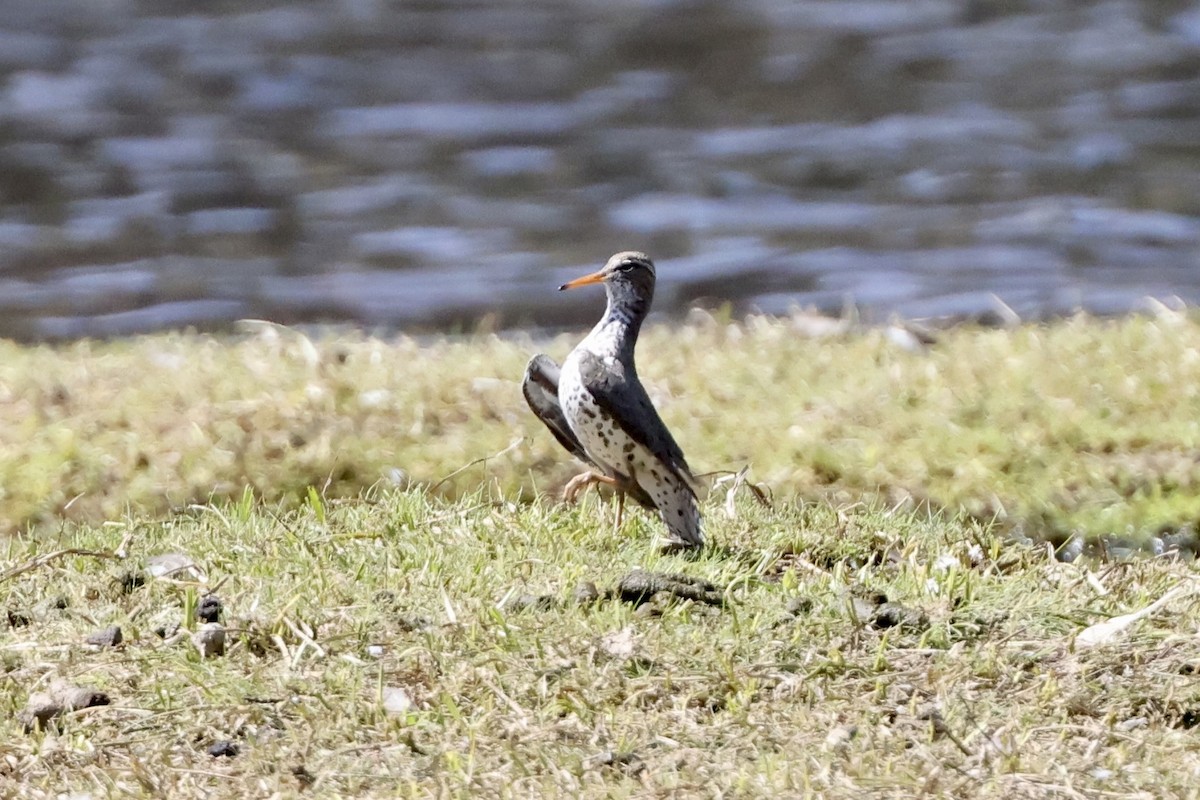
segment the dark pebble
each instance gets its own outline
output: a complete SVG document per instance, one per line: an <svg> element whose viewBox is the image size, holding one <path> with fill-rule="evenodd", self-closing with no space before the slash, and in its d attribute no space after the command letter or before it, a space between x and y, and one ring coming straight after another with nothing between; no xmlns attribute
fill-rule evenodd
<svg viewBox="0 0 1200 800"><path fill-rule="evenodd" d="M122 592L128 594L145 585L146 580L144 573L138 570L129 570L119 575L115 580Z"/></svg>
<svg viewBox="0 0 1200 800"><path fill-rule="evenodd" d="M920 630L928 626L928 621L926 615L918 609L909 608L898 603L889 602L881 605L877 608L871 622L872 626L878 629L886 629L898 627L913 630Z"/></svg>
<svg viewBox="0 0 1200 800"><path fill-rule="evenodd" d="M541 611L547 611L556 607L557 603L556 599L550 595L543 595L537 596L530 594L520 594L512 597L502 604L501 608L506 611L515 613L528 610Z"/></svg>
<svg viewBox="0 0 1200 800"><path fill-rule="evenodd" d="M209 594L204 596L200 601L196 610L196 617L201 621L205 623L218 622L223 609L222 603L219 597L214 594Z"/></svg>
<svg viewBox="0 0 1200 800"><path fill-rule="evenodd" d="M20 628L29 626L32 621L30 616L23 612L9 609L6 613L8 624L10 628Z"/></svg>
<svg viewBox="0 0 1200 800"><path fill-rule="evenodd" d="M86 637L86 644L104 647L110 647L118 645L123 641L123 635L120 626L111 626L101 630L95 631Z"/></svg>
<svg viewBox="0 0 1200 800"><path fill-rule="evenodd" d="M177 621L160 625L154 629L154 633L160 638L165 639L175 635L181 626Z"/></svg>
<svg viewBox="0 0 1200 800"><path fill-rule="evenodd" d="M291 773L296 779L302 789L310 787L316 780L315 776L305 768L303 764L294 766L291 770Z"/></svg>
<svg viewBox="0 0 1200 800"><path fill-rule="evenodd" d="M240 747L236 742L225 740L214 742L207 750L208 755L215 757L233 758L240 754Z"/></svg>
<svg viewBox="0 0 1200 800"><path fill-rule="evenodd" d="M61 595L52 600L51 607L56 610L66 610L69 606L69 599L65 596Z"/></svg>
<svg viewBox="0 0 1200 800"><path fill-rule="evenodd" d="M595 583L591 581L581 581L576 586L573 595L574 601L579 605L591 605L599 600L600 594Z"/></svg>
<svg viewBox="0 0 1200 800"><path fill-rule="evenodd" d="M397 618L397 623L401 630L408 632L425 630L431 627L432 623L428 618L418 615L402 615Z"/></svg>

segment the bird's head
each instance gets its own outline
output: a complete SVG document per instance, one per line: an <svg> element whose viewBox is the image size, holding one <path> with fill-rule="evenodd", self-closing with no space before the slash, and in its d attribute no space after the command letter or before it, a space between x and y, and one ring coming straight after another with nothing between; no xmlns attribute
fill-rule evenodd
<svg viewBox="0 0 1200 800"><path fill-rule="evenodd" d="M644 253L633 251L627 251L614 254L600 270L578 278L560 286L560 291L591 284L604 283L611 297L633 296L648 302L653 294L655 282L655 270L651 259Z"/></svg>

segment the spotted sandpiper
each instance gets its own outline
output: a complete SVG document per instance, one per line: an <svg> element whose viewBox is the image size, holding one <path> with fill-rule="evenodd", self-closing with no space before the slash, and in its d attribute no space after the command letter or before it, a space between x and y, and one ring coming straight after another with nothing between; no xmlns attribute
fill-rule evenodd
<svg viewBox="0 0 1200 800"><path fill-rule="evenodd" d="M652 302L655 280L654 264L644 253L628 251L614 254L602 269L562 285L559 291L602 282L607 290L607 309L599 322L569 355L560 370L550 357L539 354L528 363L522 389L530 406L564 447L596 469L573 478L563 494L568 501L589 483L606 482L644 506L656 508L668 530L667 547L695 548L703 545L703 526L693 486L696 482L680 448L658 414L637 375L634 363L634 351L639 330Z"/></svg>

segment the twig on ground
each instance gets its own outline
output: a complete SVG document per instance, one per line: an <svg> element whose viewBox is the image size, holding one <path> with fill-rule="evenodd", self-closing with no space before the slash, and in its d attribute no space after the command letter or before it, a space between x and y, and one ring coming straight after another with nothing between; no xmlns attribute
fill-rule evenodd
<svg viewBox="0 0 1200 800"><path fill-rule="evenodd" d="M0 573L0 583L8 581L25 573L34 570L60 558L71 555L117 560L122 560L127 557L126 548L132 536L127 533L118 547L111 551L100 551L81 548L66 548L37 556L22 564L10 568Z"/></svg>

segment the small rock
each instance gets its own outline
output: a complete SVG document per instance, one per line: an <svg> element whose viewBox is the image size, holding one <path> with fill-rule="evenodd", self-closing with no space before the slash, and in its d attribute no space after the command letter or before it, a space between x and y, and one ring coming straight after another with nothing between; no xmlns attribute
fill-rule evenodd
<svg viewBox="0 0 1200 800"><path fill-rule="evenodd" d="M146 568L152 577L162 579L193 580L202 583L207 582L207 576L189 556L179 553L167 553L153 556L147 559Z"/></svg>
<svg viewBox="0 0 1200 800"><path fill-rule="evenodd" d="M404 631L409 632L425 630L432 627L432 623L428 618L418 615L401 615L397 620L397 625Z"/></svg>
<svg viewBox="0 0 1200 800"><path fill-rule="evenodd" d="M858 727L855 725L841 725L831 729L827 735L824 742L826 748L830 750L839 750L845 747L858 733Z"/></svg>
<svg viewBox="0 0 1200 800"><path fill-rule="evenodd" d="M214 594L209 594L201 598L196 610L196 617L201 621L205 623L214 623L218 622L223 609L222 603L219 597Z"/></svg>
<svg viewBox="0 0 1200 800"><path fill-rule="evenodd" d="M218 623L212 622L203 625L193 633L192 640L203 658L217 657L225 655L226 650L226 632L224 627Z"/></svg>
<svg viewBox="0 0 1200 800"><path fill-rule="evenodd" d="M547 611L556 607L557 599L550 595L535 595L524 593L517 595L513 595L500 604L500 608L507 612L516 613L528 610L541 611Z"/></svg>
<svg viewBox="0 0 1200 800"><path fill-rule="evenodd" d="M316 778L302 763L291 768L291 773L296 779L301 789L307 789L315 782Z"/></svg>
<svg viewBox="0 0 1200 800"><path fill-rule="evenodd" d="M111 626L101 630L95 631L90 634L86 637L86 643L90 645L101 647L112 647L120 644L123 640L123 635L120 626Z"/></svg>
<svg viewBox="0 0 1200 800"><path fill-rule="evenodd" d="M30 695L25 708L20 715L24 730L28 733L36 729L44 729L50 721L62 713L63 708L56 700L47 693L38 692Z"/></svg>
<svg viewBox="0 0 1200 800"><path fill-rule="evenodd" d="M383 657L385 654L385 649L382 645L376 644L371 644L366 647L366 652L368 656L378 659Z"/></svg>
<svg viewBox="0 0 1200 800"><path fill-rule="evenodd" d="M407 691L401 687L388 686L383 688L382 697L382 704L386 713L393 715L402 715L408 712L414 705L411 697Z"/></svg>
<svg viewBox="0 0 1200 800"><path fill-rule="evenodd" d="M608 633L601 637L599 644L601 651L612 658L621 659L626 659L632 656L636 648L636 638L634 628L630 625L619 630Z"/></svg>
<svg viewBox="0 0 1200 800"><path fill-rule="evenodd" d="M1066 563L1072 563L1081 556L1085 549L1086 543L1082 536L1074 535L1056 551L1055 555L1058 561Z"/></svg>
<svg viewBox="0 0 1200 800"><path fill-rule="evenodd" d="M120 588L123 593L130 594L139 588L145 585L146 580L145 575L142 571L134 569L126 571L117 576L114 581Z"/></svg>
<svg viewBox="0 0 1200 800"><path fill-rule="evenodd" d="M1119 722L1114 725L1114 729L1121 732L1127 732L1146 727L1149 723L1148 717L1143 716L1139 716L1126 719Z"/></svg>
<svg viewBox="0 0 1200 800"><path fill-rule="evenodd" d="M167 639L173 636L179 631L180 625L178 622L166 622L155 627L154 632L160 639Z"/></svg>
<svg viewBox="0 0 1200 800"><path fill-rule="evenodd" d="M591 581L581 581L576 585L573 596L574 600L578 605L587 606L595 603L600 599L600 594L595 583Z"/></svg>
<svg viewBox="0 0 1200 800"><path fill-rule="evenodd" d="M960 567L960 563L958 559L955 555L948 553L943 553L933 563L932 568L934 572L947 572L953 569Z"/></svg>
<svg viewBox="0 0 1200 800"><path fill-rule="evenodd" d="M19 716L25 731L30 732L36 729L44 729L50 721L67 712L97 706L109 705L111 701L107 694L93 690L76 686L61 680L54 680L46 692L36 692L30 695L25 708Z"/></svg>
<svg viewBox="0 0 1200 800"><path fill-rule="evenodd" d="M876 609L871 620L871 625L879 630L898 627L913 630L919 630L928 626L928 620L925 614L918 609L909 608L898 603L890 602L881 605Z"/></svg>
<svg viewBox="0 0 1200 800"><path fill-rule="evenodd" d="M207 754L213 757L233 758L240 754L240 746L235 742L227 740L222 740L213 743L207 749Z"/></svg>

